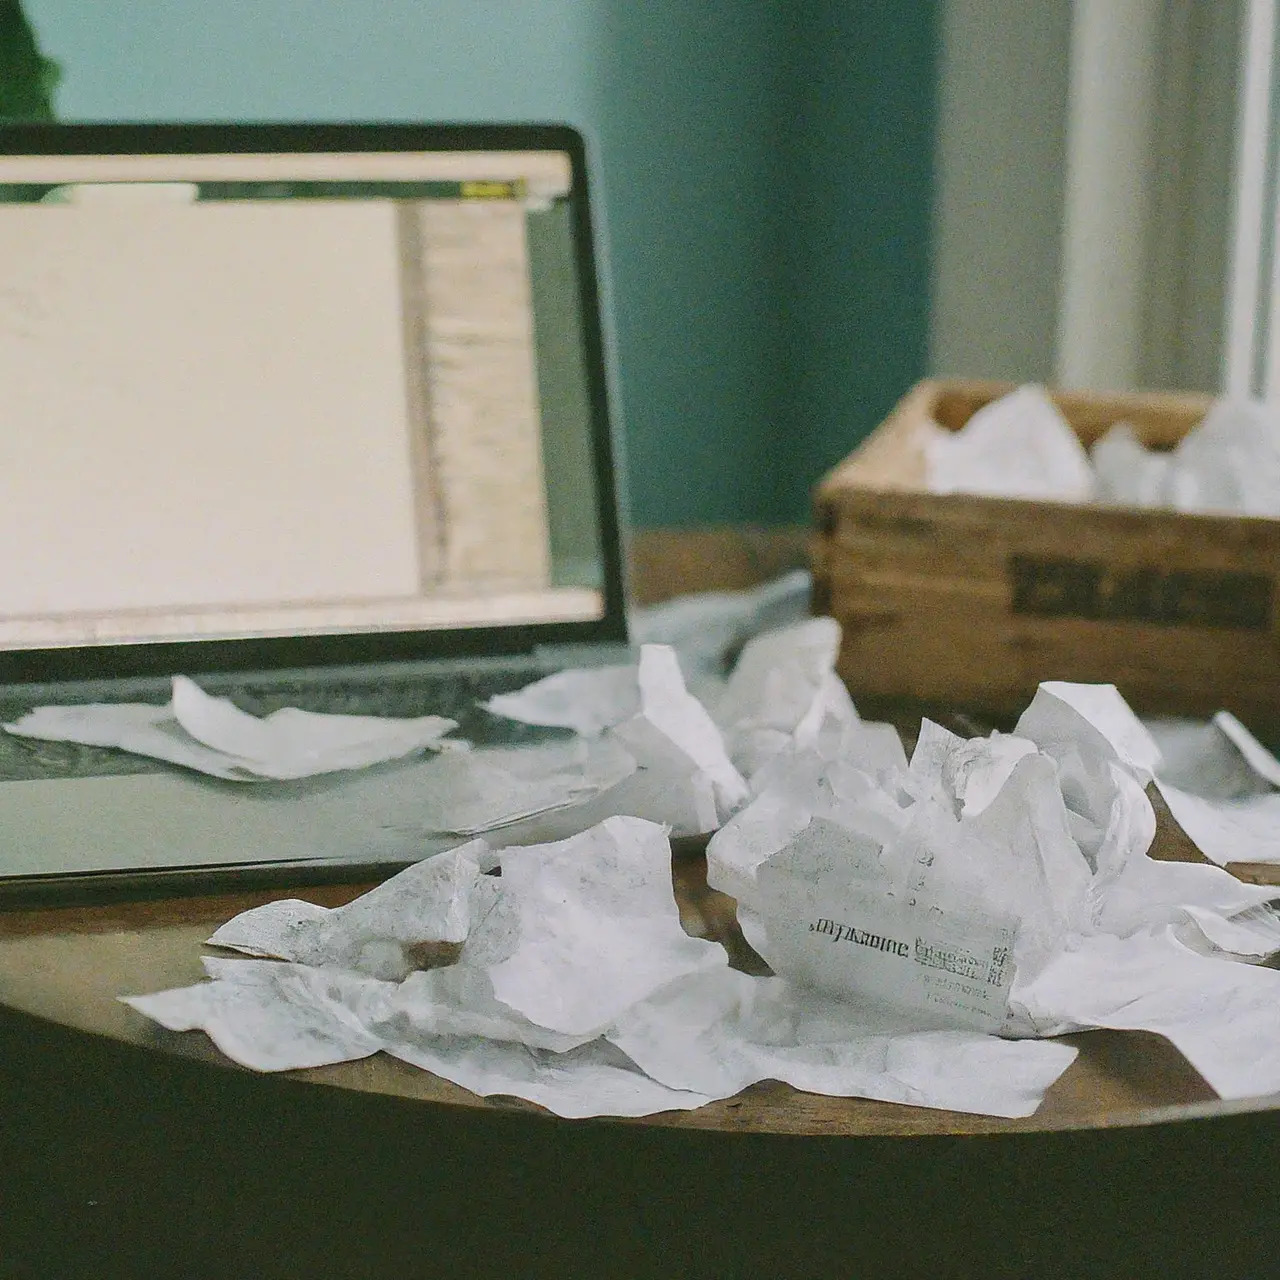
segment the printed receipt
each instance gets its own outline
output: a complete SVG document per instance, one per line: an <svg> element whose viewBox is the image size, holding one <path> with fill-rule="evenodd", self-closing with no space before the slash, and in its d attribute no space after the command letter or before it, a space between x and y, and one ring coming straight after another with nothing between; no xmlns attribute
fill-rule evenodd
<svg viewBox="0 0 1280 1280"><path fill-rule="evenodd" d="M762 864L758 874L758 910L765 924L764 957L778 975L840 997L910 1014L914 1024L996 1031L1005 1021L1015 966L1012 954L1018 923L1014 916L997 913L950 885L942 895L929 881L927 864L916 868L904 886L881 880L851 880L811 845L791 850Z"/></svg>

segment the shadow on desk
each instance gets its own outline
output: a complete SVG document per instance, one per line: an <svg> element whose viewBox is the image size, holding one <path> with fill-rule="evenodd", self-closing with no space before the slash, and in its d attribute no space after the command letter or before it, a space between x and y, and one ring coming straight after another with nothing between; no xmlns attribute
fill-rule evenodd
<svg viewBox="0 0 1280 1280"><path fill-rule="evenodd" d="M1123 1129L968 1137L795 1137L562 1121L524 1111L442 1107L261 1076L154 1053L0 1010L0 1277L220 1277L596 1277L1167 1276L1257 1277L1275 1274L1280 1215L1272 1183L1280 1152L1280 1112Z"/></svg>

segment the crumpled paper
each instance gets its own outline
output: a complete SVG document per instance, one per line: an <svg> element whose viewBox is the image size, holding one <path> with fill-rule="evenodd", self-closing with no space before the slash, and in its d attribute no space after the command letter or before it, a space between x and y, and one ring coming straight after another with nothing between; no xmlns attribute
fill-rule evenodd
<svg viewBox="0 0 1280 1280"><path fill-rule="evenodd" d="M1280 1037L1280 1014L1256 993L1264 989L1280 1000L1280 975L1230 961L1256 962L1280 949L1280 922L1268 904L1276 889L1243 884L1214 866L1158 862L1149 856L1157 821L1146 789L1160 763L1158 746L1111 686L1044 684L1012 734L966 741L926 721L908 769L871 771L813 757L761 794L710 841L707 882L739 898L744 933L778 974L830 993L854 993L921 1026L999 1029L1006 1036L1046 1035L1102 1025L1154 1030L1182 1046L1211 1084L1227 1097L1280 1089L1280 1061L1257 1059L1256 1046ZM1089 970L1090 994L1065 1000L1064 970L1103 956L1124 958L1113 981L1101 959ZM1215 1019L1211 1035L1198 1019L1206 989L1229 1001L1236 1020ZM1138 1005L1133 994L1145 982L1153 985Z"/></svg>
<svg viewBox="0 0 1280 1280"><path fill-rule="evenodd" d="M795 570L750 590L695 593L631 611L628 628L635 646L666 645L676 652L686 689L711 706L725 688L727 673L741 647L758 635L804 620L810 606L811 578L807 570ZM568 670L551 674L515 692L494 696L483 704L491 713L528 724L569 729L584 736L596 736L636 715L640 708L638 665L634 663Z"/></svg>
<svg viewBox="0 0 1280 1280"><path fill-rule="evenodd" d="M635 757L641 768L668 775L673 791L686 795L696 816L695 832L714 830L748 798L747 784L727 754L722 734L702 703L686 690L674 649L664 645L647 645L642 648L638 672L640 711L631 719L617 726L612 732Z"/></svg>
<svg viewBox="0 0 1280 1280"><path fill-rule="evenodd" d="M923 436L927 486L931 491L1068 502L1094 501L1115 505L1259 517L1280 517L1280 415L1262 401L1225 399L1214 402L1202 421L1170 451L1147 449L1131 424L1118 421L1094 442L1087 454L1062 414L1039 386L1025 386L981 408L958 432L948 432L932 423Z"/></svg>
<svg viewBox="0 0 1280 1280"><path fill-rule="evenodd" d="M292 961L304 965L345 969L392 981L404 980L437 947L465 942L471 929L473 903L478 899L486 908L491 905L481 889L480 868L493 865L488 846L480 839L415 864L344 906L331 910L297 899L276 900L240 914L212 934L209 944L231 948L252 956Z"/></svg>
<svg viewBox="0 0 1280 1280"><path fill-rule="evenodd" d="M769 1077L817 1091L1008 1115L1027 1115L1076 1053L1062 1044L1007 1041L959 1030L919 1031L857 1012L776 978L754 978L728 969L723 947L684 934L671 889L669 843L661 826L620 816L565 842L504 851L501 878L480 875L480 842L434 857L335 912L276 903L245 913L218 930L209 942L280 960L205 958L209 983L124 1000L170 1030L204 1029L226 1055L256 1070L285 1070L388 1052L480 1093L523 1096L565 1116L636 1115L696 1107ZM456 963L389 978L386 961L461 931L464 919L469 930Z"/></svg>
<svg viewBox="0 0 1280 1280"><path fill-rule="evenodd" d="M1090 449L1090 457L1097 475L1099 500L1110 504L1142 507L1156 507L1168 504L1167 490L1172 453L1147 450L1130 423L1115 423Z"/></svg>
<svg viewBox="0 0 1280 1280"><path fill-rule="evenodd" d="M208 983L126 1000L172 1030L203 1028L230 1057L261 1071L313 1066L386 1051L483 1095L514 1093L566 1116L637 1115L701 1105L768 1078L816 1091L1011 1116L1030 1114L1075 1053L1047 1037L1093 1027L1137 1028L1168 1036L1224 1097L1280 1090L1280 975L1258 964L1280 949L1273 889L1242 884L1215 866L1159 862L1149 855L1158 830L1149 787L1174 797L1210 757L1215 784L1237 804L1273 799L1280 764L1230 715L1195 733L1152 735L1111 686L1044 683L1011 733L968 740L925 720L909 761L893 728L864 723L831 674L840 635L830 620L815 620L755 637L709 711L689 691L670 647L645 645L635 670L636 710L594 735L517 750L447 753L422 766L422 829L487 835L422 862L333 912L294 900L268 904L228 921L209 941L252 958L207 958ZM738 898L741 929L776 975L760 979L729 969L723 947L684 934L672 892L668 832L712 830L707 882Z"/></svg>
<svg viewBox="0 0 1280 1280"><path fill-rule="evenodd" d="M820 617L758 635L746 644L722 694L713 707L715 719L722 730L727 748L736 767L749 779L780 753L802 751L815 746L824 735L830 750L838 749L838 737L860 720L845 685L834 670L841 639L840 625L832 618Z"/></svg>
<svg viewBox="0 0 1280 1280"><path fill-rule="evenodd" d="M678 655L669 645L643 645L637 667L572 671L537 682L507 697L504 714L541 724L554 717L562 725L604 729L595 740L627 751L638 766L611 790L586 793L570 808L549 793L541 815L559 814L553 822L541 821L532 829L538 839L560 838L620 812L667 823L678 837L714 832L747 801L758 773L767 784L767 768L782 757L819 747L830 755L840 750L846 737L877 739L902 753L896 734L886 726L864 726L834 668L840 640L839 624L829 618L816 618L761 633L746 644L730 678L708 708L687 689ZM439 772L468 770L468 762L443 760L432 766ZM624 719L618 713L632 704L628 681L634 684L634 712ZM478 833L484 826L454 824L449 830ZM504 795L503 786L488 786L486 795Z"/></svg>
<svg viewBox="0 0 1280 1280"><path fill-rule="evenodd" d="M260 719L240 710L228 699L209 696L191 679L177 675L172 682L172 699L168 705L128 704L97 704L39 707L3 728L18 736L120 748L232 781L287 780L364 767L427 749L441 749L445 735L458 726L455 721L436 716L401 719L314 713L287 707Z"/></svg>
<svg viewBox="0 0 1280 1280"><path fill-rule="evenodd" d="M546 843L578 834L619 813L667 824L677 836L693 836L714 830L747 799L747 785L729 757L722 733L700 701L687 690L677 655L668 645L643 645L637 666L627 671L636 688L634 712L596 736L562 744L473 753L457 760L439 759L430 768L442 784L431 783L432 830L464 834L499 833L503 844ZM601 669L565 672L551 692L561 718L584 722L600 704L595 700ZM547 695L545 680L515 693L514 713L538 715ZM582 757L576 766L552 767L552 761L568 752ZM519 771L520 779L505 778L495 770Z"/></svg>
<svg viewBox="0 0 1280 1280"><path fill-rule="evenodd" d="M1041 387L1027 385L983 407L956 433L934 426L923 438L927 487L935 493L965 493L1067 502L1087 502L1094 498L1097 485L1090 459L1069 424Z"/></svg>
<svg viewBox="0 0 1280 1280"><path fill-rule="evenodd" d="M958 431L946 431L933 424L924 434L925 478L933 493L975 493L1001 498L1027 498L1064 502L1098 502L1130 507L1162 507L1176 511L1269 517L1280 517L1280 416L1267 404L1249 399L1220 399L1171 452L1147 448L1129 422L1116 422L1086 452L1062 414L1040 387L1022 387L982 408Z"/></svg>
<svg viewBox="0 0 1280 1280"><path fill-rule="evenodd" d="M1260 401L1217 401L1200 424L1187 435L1170 455L1157 503L1182 511L1213 512L1263 517L1280 516L1280 420L1273 409Z"/></svg>

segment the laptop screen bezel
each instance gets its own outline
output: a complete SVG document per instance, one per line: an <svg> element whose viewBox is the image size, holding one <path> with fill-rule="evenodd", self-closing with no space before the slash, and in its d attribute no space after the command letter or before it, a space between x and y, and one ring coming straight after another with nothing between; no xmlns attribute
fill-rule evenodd
<svg viewBox="0 0 1280 1280"><path fill-rule="evenodd" d="M624 581L606 357L585 142L579 131L563 124L260 123L204 124L17 124L0 127L0 156L279 154L547 151L568 155L572 172L570 199L590 416L592 453L603 572L602 617L596 620L223 639L170 641L0 650L0 685L222 672L261 672L286 669L344 667L474 656L529 653L541 646L622 643L626 640Z"/></svg>

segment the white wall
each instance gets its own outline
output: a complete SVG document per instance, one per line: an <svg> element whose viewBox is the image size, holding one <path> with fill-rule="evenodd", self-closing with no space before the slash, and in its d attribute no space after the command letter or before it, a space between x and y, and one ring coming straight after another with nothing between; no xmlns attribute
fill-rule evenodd
<svg viewBox="0 0 1280 1280"><path fill-rule="evenodd" d="M1041 0L1036 4L1012 5L1002 0L944 0L942 26L930 366L937 375L1047 379L1052 375L1059 294L1061 235L1065 173L1071 0Z"/></svg>
<svg viewBox="0 0 1280 1280"><path fill-rule="evenodd" d="M1217 388L1230 220L1231 163L1240 0L1056 0L1014 7L993 0L943 0L931 367L936 374L1036 379L1093 389L1183 388Z"/></svg>

